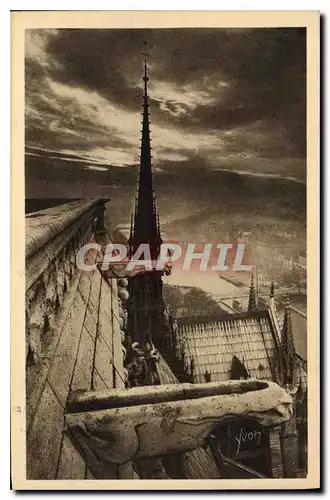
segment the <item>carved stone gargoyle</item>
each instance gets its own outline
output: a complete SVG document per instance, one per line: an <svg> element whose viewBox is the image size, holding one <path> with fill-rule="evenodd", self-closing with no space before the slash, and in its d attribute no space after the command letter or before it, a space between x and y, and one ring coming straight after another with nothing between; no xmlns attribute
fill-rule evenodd
<svg viewBox="0 0 330 500"><path fill-rule="evenodd" d="M289 420L292 415L292 398L285 390L272 382L250 379L246 380L197 384L185 384L137 387L131 389L96 392L86 392L73 395L68 404L66 418L66 430L74 444L83 457L87 465L97 477L102 476L100 466L107 468L127 464L133 460L148 459L174 453L181 453L201 447L215 427L232 422L243 417L253 419L263 426L276 426Z"/></svg>

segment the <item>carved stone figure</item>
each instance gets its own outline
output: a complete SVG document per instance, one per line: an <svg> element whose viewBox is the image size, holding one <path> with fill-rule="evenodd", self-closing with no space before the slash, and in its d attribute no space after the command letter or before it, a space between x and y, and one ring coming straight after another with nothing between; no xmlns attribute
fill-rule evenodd
<svg viewBox="0 0 330 500"><path fill-rule="evenodd" d="M121 465L133 460L147 459L173 453L180 453L201 447L214 428L220 424L227 424L240 417L250 418L265 426L276 426L288 421L292 415L292 398L280 387L274 383L250 379L246 381L231 381L224 383L165 385L149 387L137 387L123 391L111 391L108 395L95 393L79 394L69 403L66 418L66 429L72 440L85 459L89 468L93 471L93 462L106 466ZM91 400L96 411L90 411Z"/></svg>

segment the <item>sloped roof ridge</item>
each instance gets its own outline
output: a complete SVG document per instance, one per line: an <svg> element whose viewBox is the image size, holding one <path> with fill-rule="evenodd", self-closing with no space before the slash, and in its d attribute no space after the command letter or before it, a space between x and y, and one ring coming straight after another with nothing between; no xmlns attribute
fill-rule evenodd
<svg viewBox="0 0 330 500"><path fill-rule="evenodd" d="M269 318L269 312L268 308L256 310L243 312L231 313L225 313L213 318L206 316L193 317L185 318L178 318L177 322L180 327L187 326L195 326L203 324L205 326L212 324L220 323L221 324L233 322L238 319L258 319L263 317L265 318Z"/></svg>

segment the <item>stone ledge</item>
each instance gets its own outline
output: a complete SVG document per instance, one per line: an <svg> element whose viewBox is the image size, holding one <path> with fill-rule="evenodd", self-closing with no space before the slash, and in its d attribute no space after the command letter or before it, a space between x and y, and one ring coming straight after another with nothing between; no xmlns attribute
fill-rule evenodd
<svg viewBox="0 0 330 500"><path fill-rule="evenodd" d="M93 207L96 207L99 202L98 198L90 200L81 200L32 213L26 216L25 220L26 238L25 254L27 259L41 248L45 246L52 238L61 232L80 217L88 210Z"/></svg>

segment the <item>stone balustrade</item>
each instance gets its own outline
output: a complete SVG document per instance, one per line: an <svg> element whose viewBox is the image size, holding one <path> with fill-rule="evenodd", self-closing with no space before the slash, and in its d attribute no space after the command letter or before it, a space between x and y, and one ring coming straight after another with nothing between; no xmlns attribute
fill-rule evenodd
<svg viewBox="0 0 330 500"><path fill-rule="evenodd" d="M55 326L58 314L76 268L76 255L81 246L90 241L95 232L103 228L104 206L105 202L101 200L82 200L32 213L26 216L26 324L26 352L28 363L35 364L40 358L43 347L49 340L49 333Z"/></svg>

